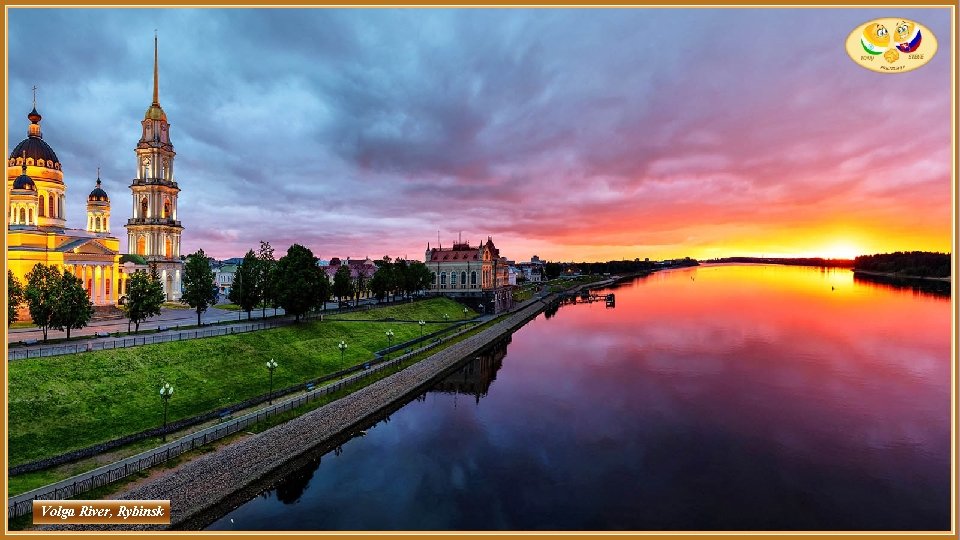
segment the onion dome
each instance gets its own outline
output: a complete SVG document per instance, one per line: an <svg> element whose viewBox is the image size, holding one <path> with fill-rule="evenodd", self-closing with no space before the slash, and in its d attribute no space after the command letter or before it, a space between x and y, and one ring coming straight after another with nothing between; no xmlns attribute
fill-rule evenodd
<svg viewBox="0 0 960 540"><path fill-rule="evenodd" d="M108 202L109 200L107 193L101 188L101 181L98 177L96 181L96 186L90 193L88 197L88 201L92 202L97 201L104 201Z"/></svg>
<svg viewBox="0 0 960 540"><path fill-rule="evenodd" d="M26 173L27 167L23 164L21 175L17 177L14 181L12 189L14 190L37 191L35 183Z"/></svg>
<svg viewBox="0 0 960 540"><path fill-rule="evenodd" d="M35 108L27 115L31 123L28 130L28 137L20 142L13 150L9 156L9 160L16 160L11 165L15 164L20 165L26 164L27 159L32 160L31 165L60 170L61 166L58 158L54 151L42 138L39 123L42 117ZM24 158L19 160L16 158Z"/></svg>

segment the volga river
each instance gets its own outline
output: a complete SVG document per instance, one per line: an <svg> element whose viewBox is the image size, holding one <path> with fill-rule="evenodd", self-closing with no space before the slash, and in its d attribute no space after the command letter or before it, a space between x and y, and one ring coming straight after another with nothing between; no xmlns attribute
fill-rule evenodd
<svg viewBox="0 0 960 540"><path fill-rule="evenodd" d="M948 530L950 517L951 318L949 297L855 280L850 270L754 265L710 265L658 273L615 287L616 306L608 309L603 302L566 304L519 329L508 343L466 363L462 369L370 429L289 476L210 525L217 530Z"/></svg>

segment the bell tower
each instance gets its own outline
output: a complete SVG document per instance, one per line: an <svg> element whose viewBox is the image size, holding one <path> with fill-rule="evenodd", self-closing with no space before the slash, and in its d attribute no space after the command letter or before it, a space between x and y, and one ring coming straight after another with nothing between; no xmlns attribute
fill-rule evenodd
<svg viewBox="0 0 960 540"><path fill-rule="evenodd" d="M157 267L167 300L176 300L180 298L182 263L180 259L180 238L183 227L177 217L177 200L180 189L174 171L174 158L176 154L169 136L170 126L159 101L158 43L155 35L155 44L153 100L142 121L142 134L135 149L137 160L136 174L131 185L133 209L132 216L125 226L128 231L128 252L144 256L149 264Z"/></svg>

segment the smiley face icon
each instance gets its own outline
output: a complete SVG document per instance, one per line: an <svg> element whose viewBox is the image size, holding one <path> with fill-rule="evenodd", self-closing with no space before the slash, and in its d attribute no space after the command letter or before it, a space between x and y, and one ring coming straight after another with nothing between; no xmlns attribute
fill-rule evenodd
<svg viewBox="0 0 960 540"><path fill-rule="evenodd" d="M895 36L896 48L905 53L915 52L919 47L922 39L922 35L920 30L914 22L907 20L901 20L896 24L895 31Z"/></svg>
<svg viewBox="0 0 960 540"><path fill-rule="evenodd" d="M872 55L878 55L883 53L890 45L891 37L888 29L881 23L867 25L864 29L860 40L863 48L866 52Z"/></svg>

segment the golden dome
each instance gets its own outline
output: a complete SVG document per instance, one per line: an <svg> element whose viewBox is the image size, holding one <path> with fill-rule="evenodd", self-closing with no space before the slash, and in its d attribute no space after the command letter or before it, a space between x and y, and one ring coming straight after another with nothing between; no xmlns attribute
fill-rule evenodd
<svg viewBox="0 0 960 540"><path fill-rule="evenodd" d="M158 103L152 103L145 113L145 120L157 120L168 121L165 113Z"/></svg>

